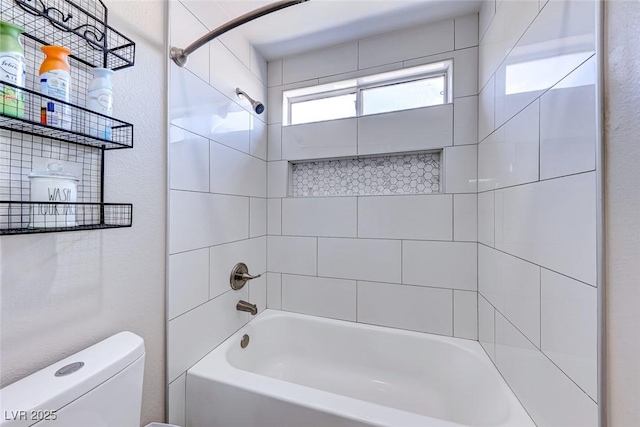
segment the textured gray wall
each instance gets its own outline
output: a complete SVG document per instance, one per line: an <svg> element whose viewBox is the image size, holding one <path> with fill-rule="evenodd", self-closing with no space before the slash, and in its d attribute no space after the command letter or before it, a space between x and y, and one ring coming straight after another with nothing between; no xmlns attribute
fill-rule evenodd
<svg viewBox="0 0 640 427"><path fill-rule="evenodd" d="M606 1L606 46L607 56L605 84L606 140L606 172L605 185L607 241L607 329L609 427L640 426L640 420L640 272L640 84L640 0L622 1Z"/></svg>

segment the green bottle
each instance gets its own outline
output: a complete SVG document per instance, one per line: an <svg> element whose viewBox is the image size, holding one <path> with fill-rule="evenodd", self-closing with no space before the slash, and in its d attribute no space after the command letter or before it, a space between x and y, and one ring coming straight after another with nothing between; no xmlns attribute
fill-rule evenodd
<svg viewBox="0 0 640 427"><path fill-rule="evenodd" d="M0 21L0 114L20 118L24 118L24 110L25 96L24 92L13 87L3 84L3 82L7 82L19 87L25 87L25 65L24 50L19 39L20 34L24 33L24 29L8 22Z"/></svg>

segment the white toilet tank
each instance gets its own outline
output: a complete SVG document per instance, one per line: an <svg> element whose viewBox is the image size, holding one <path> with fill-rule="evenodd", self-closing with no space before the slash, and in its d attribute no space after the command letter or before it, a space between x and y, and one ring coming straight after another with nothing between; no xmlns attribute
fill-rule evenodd
<svg viewBox="0 0 640 427"><path fill-rule="evenodd" d="M130 332L121 332L109 338L35 373L0 390L0 427L18 427L35 425L39 427L140 427L140 422L145 350L143 339Z"/></svg>

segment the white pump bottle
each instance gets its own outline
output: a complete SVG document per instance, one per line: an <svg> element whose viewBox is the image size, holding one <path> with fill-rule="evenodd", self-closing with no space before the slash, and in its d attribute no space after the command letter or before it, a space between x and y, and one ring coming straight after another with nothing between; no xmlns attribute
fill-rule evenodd
<svg viewBox="0 0 640 427"><path fill-rule="evenodd" d="M112 116L112 106L113 102L112 95L112 86L111 76L115 73L112 70L103 68L93 68L94 78L88 87L87 108L100 114L106 116ZM108 140L112 139L111 121L105 117L95 115L91 115L90 119L86 121L87 126L86 133L97 138Z"/></svg>

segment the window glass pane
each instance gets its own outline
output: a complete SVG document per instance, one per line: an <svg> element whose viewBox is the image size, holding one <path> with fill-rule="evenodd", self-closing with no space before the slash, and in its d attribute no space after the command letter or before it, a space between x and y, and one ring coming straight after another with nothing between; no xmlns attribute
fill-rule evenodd
<svg viewBox="0 0 640 427"><path fill-rule="evenodd" d="M356 93L349 94L292 103L290 106L291 110L290 125L305 123L351 117L356 117Z"/></svg>
<svg viewBox="0 0 640 427"><path fill-rule="evenodd" d="M440 76L419 80L362 90L362 114L367 115L436 105L445 104L445 76Z"/></svg>

